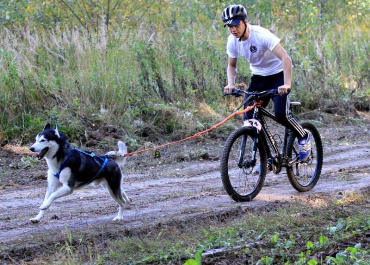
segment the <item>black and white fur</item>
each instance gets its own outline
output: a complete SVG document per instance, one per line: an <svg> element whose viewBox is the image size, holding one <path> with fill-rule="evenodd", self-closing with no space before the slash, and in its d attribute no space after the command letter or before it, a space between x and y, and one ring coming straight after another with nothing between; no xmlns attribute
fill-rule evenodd
<svg viewBox="0 0 370 265"><path fill-rule="evenodd" d="M29 221L36 223L40 221L44 216L45 212L56 199L72 194L77 185L87 182L96 176L101 166L95 162L93 158L83 153L77 151L73 151L70 156L64 167L61 171L58 179L55 175L60 171L61 165L66 159L69 152L72 148L68 142L66 136L58 131L57 124L52 130L49 122L40 133L36 137L36 142L29 148L39 160L43 158L46 160L48 167L48 175L47 177L48 185L44 200L41 206L38 215ZM123 216L124 204L131 201L121 187L122 179L122 175L121 168L124 164L126 159L123 155L127 153L126 145L120 141L118 143L119 150L110 152L105 155L112 157L105 167L92 183L96 185L100 184L107 189L112 198L119 204L119 210L117 215L112 221L123 220Z"/></svg>

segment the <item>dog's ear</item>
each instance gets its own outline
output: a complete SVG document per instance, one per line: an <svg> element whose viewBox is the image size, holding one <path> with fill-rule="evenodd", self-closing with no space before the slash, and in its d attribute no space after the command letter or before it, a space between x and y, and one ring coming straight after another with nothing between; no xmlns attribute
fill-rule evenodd
<svg viewBox="0 0 370 265"><path fill-rule="evenodd" d="M57 124L55 124L54 129L53 129L55 133L55 134L59 139L60 137L58 130Z"/></svg>
<svg viewBox="0 0 370 265"><path fill-rule="evenodd" d="M44 128L43 130L50 130L50 123L47 123Z"/></svg>

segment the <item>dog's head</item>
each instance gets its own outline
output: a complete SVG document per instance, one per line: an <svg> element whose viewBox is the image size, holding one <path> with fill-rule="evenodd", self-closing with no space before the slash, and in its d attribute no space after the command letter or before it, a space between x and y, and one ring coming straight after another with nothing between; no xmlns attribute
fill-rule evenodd
<svg viewBox="0 0 370 265"><path fill-rule="evenodd" d="M45 157L46 158L51 158L55 155L59 148L59 144L61 136L58 131L57 124L52 130L49 123L47 123L42 131L36 136L36 140L35 142L30 148L31 151L34 152L34 157L38 158L40 160Z"/></svg>

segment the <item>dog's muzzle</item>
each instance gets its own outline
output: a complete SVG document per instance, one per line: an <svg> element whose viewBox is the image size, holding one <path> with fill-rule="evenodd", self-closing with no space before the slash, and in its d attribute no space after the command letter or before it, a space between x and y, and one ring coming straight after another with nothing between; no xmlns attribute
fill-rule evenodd
<svg viewBox="0 0 370 265"><path fill-rule="evenodd" d="M40 153L35 152L35 150L32 146L30 149L33 153L34 151L33 156L34 158L38 158L38 160L41 160L48 151L49 149L49 147L46 147L39 152Z"/></svg>

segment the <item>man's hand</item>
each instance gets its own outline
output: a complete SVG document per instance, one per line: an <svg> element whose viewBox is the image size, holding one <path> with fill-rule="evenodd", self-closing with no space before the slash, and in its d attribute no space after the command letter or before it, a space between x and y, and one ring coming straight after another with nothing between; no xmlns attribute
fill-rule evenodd
<svg viewBox="0 0 370 265"><path fill-rule="evenodd" d="M287 84L285 84L279 87L278 88L278 92L280 95L284 95L289 93L290 91L291 86Z"/></svg>
<svg viewBox="0 0 370 265"><path fill-rule="evenodd" d="M228 85L224 87L224 94L231 94L233 90L235 87L236 86L230 86Z"/></svg>

